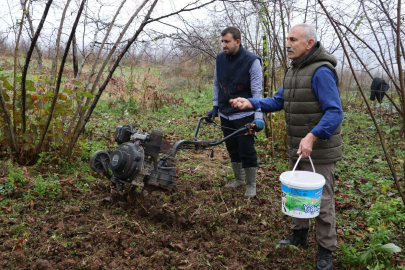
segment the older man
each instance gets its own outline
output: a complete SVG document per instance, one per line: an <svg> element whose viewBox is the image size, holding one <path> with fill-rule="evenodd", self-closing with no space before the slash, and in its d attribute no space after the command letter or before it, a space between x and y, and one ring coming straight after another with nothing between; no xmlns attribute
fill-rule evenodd
<svg viewBox="0 0 405 270"><path fill-rule="evenodd" d="M273 98L257 99L252 98L246 99L241 98L231 99L230 104L234 107L240 109L252 108L267 112L278 111L284 109L288 142L289 168L292 169L299 155L304 158L311 156L317 173L322 174L326 180L321 200L321 207L319 216L315 218L316 228L316 237L318 242L317 269L328 270L333 268L332 259L332 253L337 247L335 220L334 187L334 172L337 161L341 159L342 151L340 130L343 113L337 87L338 81L335 68L337 61L331 54L327 53L321 43L317 41L316 33L313 27L307 24L299 24L290 29L287 39L287 47L288 57L292 60L291 65L286 74L283 84ZM290 244L307 248L307 236L310 223L309 219L293 218L292 235L287 239L277 242L281 245ZM302 160L298 165L297 170L313 171L308 160Z"/></svg>

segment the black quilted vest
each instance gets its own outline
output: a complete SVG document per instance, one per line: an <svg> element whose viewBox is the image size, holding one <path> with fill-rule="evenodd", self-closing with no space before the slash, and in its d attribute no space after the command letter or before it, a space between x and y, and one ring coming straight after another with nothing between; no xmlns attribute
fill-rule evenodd
<svg viewBox="0 0 405 270"><path fill-rule="evenodd" d="M252 96L250 84L250 76L249 71L254 61L260 58L254 54L244 49L241 44L238 51L234 56L226 55L222 52L217 55L216 62L217 79L219 86L219 92L218 97L219 109L221 113L228 116L242 111L231 107L228 101L232 98L240 97L251 98ZM241 110L244 111L252 111L252 109Z"/></svg>

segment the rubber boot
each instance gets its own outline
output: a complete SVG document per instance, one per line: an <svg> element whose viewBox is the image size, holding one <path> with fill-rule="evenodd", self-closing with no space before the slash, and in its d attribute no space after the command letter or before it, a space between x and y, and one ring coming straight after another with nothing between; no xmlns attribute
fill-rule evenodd
<svg viewBox="0 0 405 270"><path fill-rule="evenodd" d="M234 182L225 185L225 188L236 188L242 185L245 185L245 171L242 167L242 163L232 163L232 167L235 177L235 178Z"/></svg>
<svg viewBox="0 0 405 270"><path fill-rule="evenodd" d="M304 248L304 249L308 247L307 241L308 229L301 229L299 230L291 230L293 231L293 235L286 239L278 241L277 244L282 245L293 245L295 246Z"/></svg>
<svg viewBox="0 0 405 270"><path fill-rule="evenodd" d="M333 268L332 253L333 252L325 248L318 244L317 262L316 269L317 270L332 270Z"/></svg>
<svg viewBox="0 0 405 270"><path fill-rule="evenodd" d="M255 168L245 168L246 180L246 190L244 196L244 197L251 198L255 196L256 196L256 175L257 169Z"/></svg>

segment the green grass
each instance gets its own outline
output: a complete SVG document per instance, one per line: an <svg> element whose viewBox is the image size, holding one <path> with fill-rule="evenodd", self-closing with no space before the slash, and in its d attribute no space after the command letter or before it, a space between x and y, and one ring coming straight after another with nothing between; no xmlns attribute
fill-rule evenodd
<svg viewBox="0 0 405 270"><path fill-rule="evenodd" d="M175 227L167 231L165 225L136 214L136 210L100 202L110 191L101 189L98 183L106 180L101 176L93 173L87 162L93 152L100 149L113 150L117 146L112 140L116 126L131 124L149 133L154 129L162 130L165 138L172 142L184 139L192 139L198 119L212 108L212 91L209 82L199 92L190 89L169 93L177 99L183 98L180 103L165 101L157 110L141 109L140 100L101 100L76 147L75 156L71 164L61 157L55 163L55 156L42 152L38 165L25 171L22 167L7 161L7 172L0 176L0 205L12 222L6 223L0 236L7 240L7 234L16 239L26 238L28 246L37 247L32 257L49 256L46 249L42 247L35 226L59 225L71 218L78 219L77 228L56 228L48 234L49 246L55 242L66 249L66 256L88 258L89 254L82 254L79 248L95 235L120 231L125 234L124 240L114 241L114 250L120 244L126 249L132 248L139 254L151 239L135 230L141 230L154 237L171 233L171 238L192 240L202 234L213 239L228 239L236 236L232 230L243 225L245 236L240 236L244 244L236 245L229 256L219 253L207 260L205 250L196 259L202 268L226 265L233 260L232 254L236 253L246 259L245 267L256 265L272 267L272 255L264 256L270 251L286 260L295 256L303 260L302 265L296 266L290 260L288 266L312 268L314 247L306 252L298 249L287 250L275 246L275 242L288 228L291 220L282 216L280 205L279 175L288 168L283 139L283 114L274 114L276 140L272 142L260 132L256 143L260 162L258 195L267 203L250 202L242 199L243 191L231 193L223 190L223 185L234 178L223 145L214 148L215 155L225 153L225 158L210 160L205 152L183 150L178 157L178 176L176 181L181 186L192 186L189 197L177 189L160 199L169 206L180 201L182 206L175 211L185 210L192 205L193 219L197 224L189 230L179 230ZM337 163L335 174L336 182L336 203L339 246L335 255L341 262L342 269L354 268L359 269L402 269L392 259L405 261L405 254L396 252L395 245L404 249L405 210L389 169L374 126L368 114L358 109L360 101L351 99L352 105L345 113L342 129L343 139L343 159ZM402 123L398 117L383 114L381 123L389 152L395 154L393 160L398 176L403 175L403 164L405 153L404 141L396 136ZM109 250L108 243L100 243L94 254L102 254L104 249ZM221 130L204 130L208 136L221 137ZM167 270L179 268L168 260L164 266ZM137 260L138 266L152 258L143 256ZM136 69L136 76L143 76L148 69ZM273 142L276 156L272 157L268 147ZM150 73L156 77L160 70L151 68ZM123 74L129 74L129 67L124 67ZM162 260L162 252L153 259ZM30 224L28 217L32 217L36 224ZM9 251L9 261L16 261ZM342 94L344 106L348 102ZM199 203L192 202L196 198L200 199ZM79 218L88 215L89 220ZM8 247L15 247L14 241ZM261 232L260 225L266 228ZM210 248L216 249L219 243ZM204 165L196 170L200 163ZM195 249L202 248L196 244ZM81 236L85 232L92 233ZM174 254L178 250L168 252Z"/></svg>

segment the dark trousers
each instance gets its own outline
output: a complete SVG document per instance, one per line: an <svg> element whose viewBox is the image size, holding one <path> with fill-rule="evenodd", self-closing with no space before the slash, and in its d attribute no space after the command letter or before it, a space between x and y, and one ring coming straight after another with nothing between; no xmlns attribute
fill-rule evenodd
<svg viewBox="0 0 405 270"><path fill-rule="evenodd" d="M242 163L242 167L245 168L257 167L257 155L254 146L254 134L238 135L225 141L227 150L231 159L231 163ZM228 136L236 130L242 127L248 123L253 122L254 118L254 114L240 119L232 120L228 120L222 117L221 118L221 124L224 137Z"/></svg>

